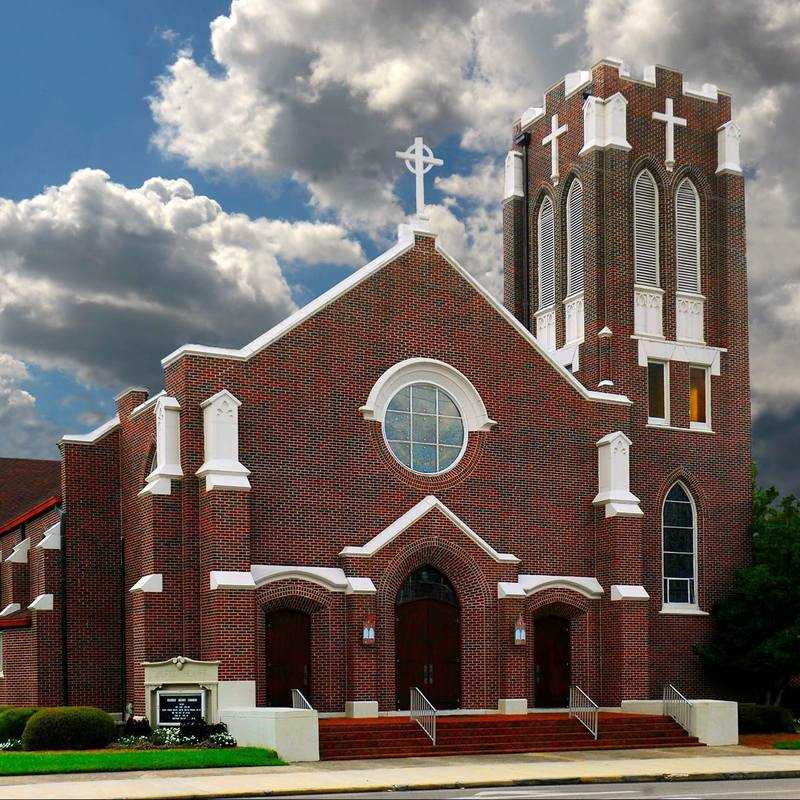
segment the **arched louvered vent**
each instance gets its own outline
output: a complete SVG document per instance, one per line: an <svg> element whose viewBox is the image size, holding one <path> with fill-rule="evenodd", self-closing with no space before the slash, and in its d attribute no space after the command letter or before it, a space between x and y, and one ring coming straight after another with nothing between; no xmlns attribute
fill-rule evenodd
<svg viewBox="0 0 800 800"><path fill-rule="evenodd" d="M583 219L583 194L582 183L578 180L573 180L567 198L567 294L570 295L582 291L584 287L584 242Z"/></svg>
<svg viewBox="0 0 800 800"><path fill-rule="evenodd" d="M700 292L699 235L699 198L693 183L687 178L682 181L678 188L676 195L676 247L677 287L679 291Z"/></svg>
<svg viewBox="0 0 800 800"><path fill-rule="evenodd" d="M539 305L540 309L555 305L555 246L554 215L553 204L549 197L545 197L540 207L538 219L538 258L539 290Z"/></svg>
<svg viewBox="0 0 800 800"><path fill-rule="evenodd" d="M659 286L658 229L658 192L654 178L648 170L643 170L637 177L634 184L634 239L635 283L653 286Z"/></svg>

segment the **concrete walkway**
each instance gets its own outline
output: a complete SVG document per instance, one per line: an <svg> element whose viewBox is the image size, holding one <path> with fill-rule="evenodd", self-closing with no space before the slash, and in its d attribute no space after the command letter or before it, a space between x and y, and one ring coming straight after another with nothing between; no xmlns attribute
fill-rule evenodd
<svg viewBox="0 0 800 800"><path fill-rule="evenodd" d="M49 776L0 777L0 798L86 798L178 798L273 795L387 790L399 788L417 789L583 782L589 783L757 777L800 777L800 753L789 751L768 751L745 747L719 747L613 751L599 754L595 751L499 756L480 756L328 762L271 767L114 773Z"/></svg>

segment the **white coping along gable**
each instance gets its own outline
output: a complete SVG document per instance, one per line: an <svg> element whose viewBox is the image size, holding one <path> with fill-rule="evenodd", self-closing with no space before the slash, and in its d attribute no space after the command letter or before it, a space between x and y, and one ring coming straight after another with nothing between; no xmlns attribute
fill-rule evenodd
<svg viewBox="0 0 800 800"><path fill-rule="evenodd" d="M499 563L519 563L519 559L512 554L498 552L441 501L433 495L428 495L379 533L362 546L348 546L342 549L338 555L365 558L370 558L393 541L406 529L435 509L439 511L447 518L495 561Z"/></svg>
<svg viewBox="0 0 800 800"><path fill-rule="evenodd" d="M212 347L190 344L184 345L162 359L162 366L166 367L185 355L193 355L241 361L246 361L287 334L296 327L360 284L413 247L415 243L415 233L430 236L431 230L408 224L398 225L398 240L397 244L254 340L240 349ZM510 326L516 330L529 345L551 365L553 369L583 397L589 401L620 405L632 405L631 401L624 395L589 390L549 353L541 347L533 334L529 331L446 251L437 239L435 245L437 251L447 262Z"/></svg>

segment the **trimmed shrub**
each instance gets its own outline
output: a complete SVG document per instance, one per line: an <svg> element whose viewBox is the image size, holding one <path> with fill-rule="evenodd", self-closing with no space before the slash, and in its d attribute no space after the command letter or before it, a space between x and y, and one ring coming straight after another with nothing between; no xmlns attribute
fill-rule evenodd
<svg viewBox="0 0 800 800"><path fill-rule="evenodd" d="M789 709L778 706L762 705L750 703L740 703L738 707L739 729L740 734L763 733L788 733L795 732L795 726L792 714Z"/></svg>
<svg viewBox="0 0 800 800"><path fill-rule="evenodd" d="M209 724L203 718L187 720L181 723L180 728L181 735L194 738L200 741L208 740L212 735L223 734L227 734L228 730L225 723Z"/></svg>
<svg viewBox="0 0 800 800"><path fill-rule="evenodd" d="M116 727L113 718L107 713L94 707L65 707L43 709L34 714L29 720L24 730L22 738L26 750L40 750L89 749L104 748L114 740Z"/></svg>
<svg viewBox="0 0 800 800"><path fill-rule="evenodd" d="M5 741L21 738L25 727L28 721L33 715L39 711L39 708L5 706L0 711L0 741Z"/></svg>

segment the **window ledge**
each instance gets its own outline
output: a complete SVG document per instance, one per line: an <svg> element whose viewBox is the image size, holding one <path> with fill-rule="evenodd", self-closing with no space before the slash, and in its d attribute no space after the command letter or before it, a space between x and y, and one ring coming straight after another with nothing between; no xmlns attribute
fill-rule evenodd
<svg viewBox="0 0 800 800"><path fill-rule="evenodd" d="M651 422L648 418L647 428L675 431L696 433L715 434L714 430L708 427L694 427L688 428L672 426L655 422Z"/></svg>
<svg viewBox="0 0 800 800"><path fill-rule="evenodd" d="M647 427L670 428L668 421L666 419L658 418L648 417L647 423Z"/></svg>
<svg viewBox="0 0 800 800"><path fill-rule="evenodd" d="M705 423L700 423L690 422L690 430L694 431L707 432L713 432L709 424Z"/></svg>
<svg viewBox="0 0 800 800"><path fill-rule="evenodd" d="M659 613L669 615L705 616L709 616L708 612L702 611L699 607L691 605L682 606L680 605L663 605Z"/></svg>

